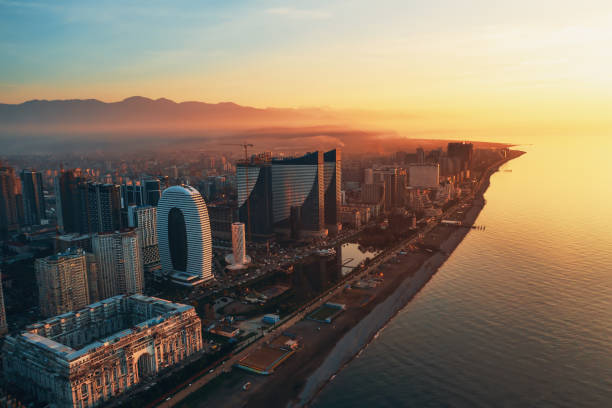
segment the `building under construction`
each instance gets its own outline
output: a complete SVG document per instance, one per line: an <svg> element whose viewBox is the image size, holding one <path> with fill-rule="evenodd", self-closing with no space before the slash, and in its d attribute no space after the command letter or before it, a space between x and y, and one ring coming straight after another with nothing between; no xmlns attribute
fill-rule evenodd
<svg viewBox="0 0 612 408"><path fill-rule="evenodd" d="M201 322L193 307L156 298L139 295L120 295L90 305L80 310L61 315L30 325L20 335L6 337L3 353L4 371L7 379L42 401L53 403L56 407L77 408L99 406L158 373L162 369L175 365L202 349Z"/></svg>

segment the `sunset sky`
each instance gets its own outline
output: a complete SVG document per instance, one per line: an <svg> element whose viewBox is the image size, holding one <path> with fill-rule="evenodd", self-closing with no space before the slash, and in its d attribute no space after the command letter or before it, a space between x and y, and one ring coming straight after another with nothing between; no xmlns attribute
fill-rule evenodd
<svg viewBox="0 0 612 408"><path fill-rule="evenodd" d="M578 130L600 135L612 128L612 1L531 0L397 1L127 1L123 2L87 1L0 1L0 103L18 103L31 99L95 98L112 102L132 95L213 102L228 101L259 107L330 107L374 126L394 127L398 132L429 132L438 136L471 135L496 139L496 135L575 134Z"/></svg>

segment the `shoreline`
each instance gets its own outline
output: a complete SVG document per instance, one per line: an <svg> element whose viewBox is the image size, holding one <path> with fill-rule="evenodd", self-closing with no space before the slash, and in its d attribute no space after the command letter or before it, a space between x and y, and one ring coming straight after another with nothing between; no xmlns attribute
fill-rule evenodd
<svg viewBox="0 0 612 408"><path fill-rule="evenodd" d="M458 228L449 235L440 245L440 250L424 261L414 275L405 277L401 283L393 293L380 303L343 336L336 344L322 363L308 378L298 397L298 401L289 402L286 406L291 408L309 406L330 382L330 378L338 373L348 365L362 350L368 346L389 323L425 286L457 248L471 230L467 228ZM473 225L485 205L484 194L490 185L490 178L501 166L510 161L521 156L524 152L515 151L515 155L504 160L491 167L481 181L480 190L475 196L473 205L464 217L463 222L469 225Z"/></svg>
<svg viewBox="0 0 612 408"><path fill-rule="evenodd" d="M347 308L328 325L302 318L310 311L303 312L286 321L279 330L290 332L302 339L297 353L275 369L272 375L262 376L235 369L225 369L227 376L213 388L203 387L207 381L197 384L191 389L187 388L157 406L202 407L213 405L224 407L299 407L308 406L335 374L347 364L367 346L381 329L422 289L461 242L471 228L449 226L441 223L431 223L422 232L421 242L428 248L436 248L436 251L406 249L408 245L414 244L417 238L413 237L399 243L374 262L365 270L351 277L343 284L323 295L306 309L312 310L330 298L347 295L343 288L375 273L384 272L384 279L380 286L370 289L372 296L366 304L344 297ZM511 151L508 157L489 166L482 174L475 186L472 198L464 203L467 207L456 206L444 213L447 219L462 220L465 226L473 225L485 204L484 193L490 185L490 178L501 166L525 153L520 151ZM270 337L261 339L240 353L249 353L269 341ZM241 386L247 382L251 383L250 392L244 392ZM457 210L464 208L465 213Z"/></svg>

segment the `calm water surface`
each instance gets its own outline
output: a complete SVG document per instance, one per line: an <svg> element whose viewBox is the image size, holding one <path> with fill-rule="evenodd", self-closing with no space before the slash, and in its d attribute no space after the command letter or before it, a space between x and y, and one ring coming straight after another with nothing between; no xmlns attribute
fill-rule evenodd
<svg viewBox="0 0 612 408"><path fill-rule="evenodd" d="M493 176L491 186L486 194L487 204L476 222L487 230L471 232L429 283L389 324L380 335L327 386L314 403L316 408L334 407L612 407L612 224L612 166L608 150L576 145L556 146L539 145L527 147L528 154L511 162Z"/></svg>

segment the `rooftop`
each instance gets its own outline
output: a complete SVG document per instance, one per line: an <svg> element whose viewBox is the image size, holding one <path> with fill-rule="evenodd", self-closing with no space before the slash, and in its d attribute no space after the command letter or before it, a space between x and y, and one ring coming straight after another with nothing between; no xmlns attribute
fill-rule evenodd
<svg viewBox="0 0 612 408"><path fill-rule="evenodd" d="M181 314L194 308L191 306L172 302L162 299L140 295L120 295L91 304L80 310L59 315L30 325L19 335L24 340L37 347L42 348L55 354L68 361L72 361L79 358L97 348L120 340L125 337L161 323L170 317ZM84 344L72 347L65 343L65 336L77 330L85 331L98 324L118 315L122 318L124 323L120 329L112 333L107 333ZM46 337L40 334L61 327L62 331ZM73 329L68 323L71 319L77 323ZM114 313L109 316L108 311L109 306ZM81 316L92 320L85 320L84 325ZM104 311L104 313L95 314L96 310Z"/></svg>

